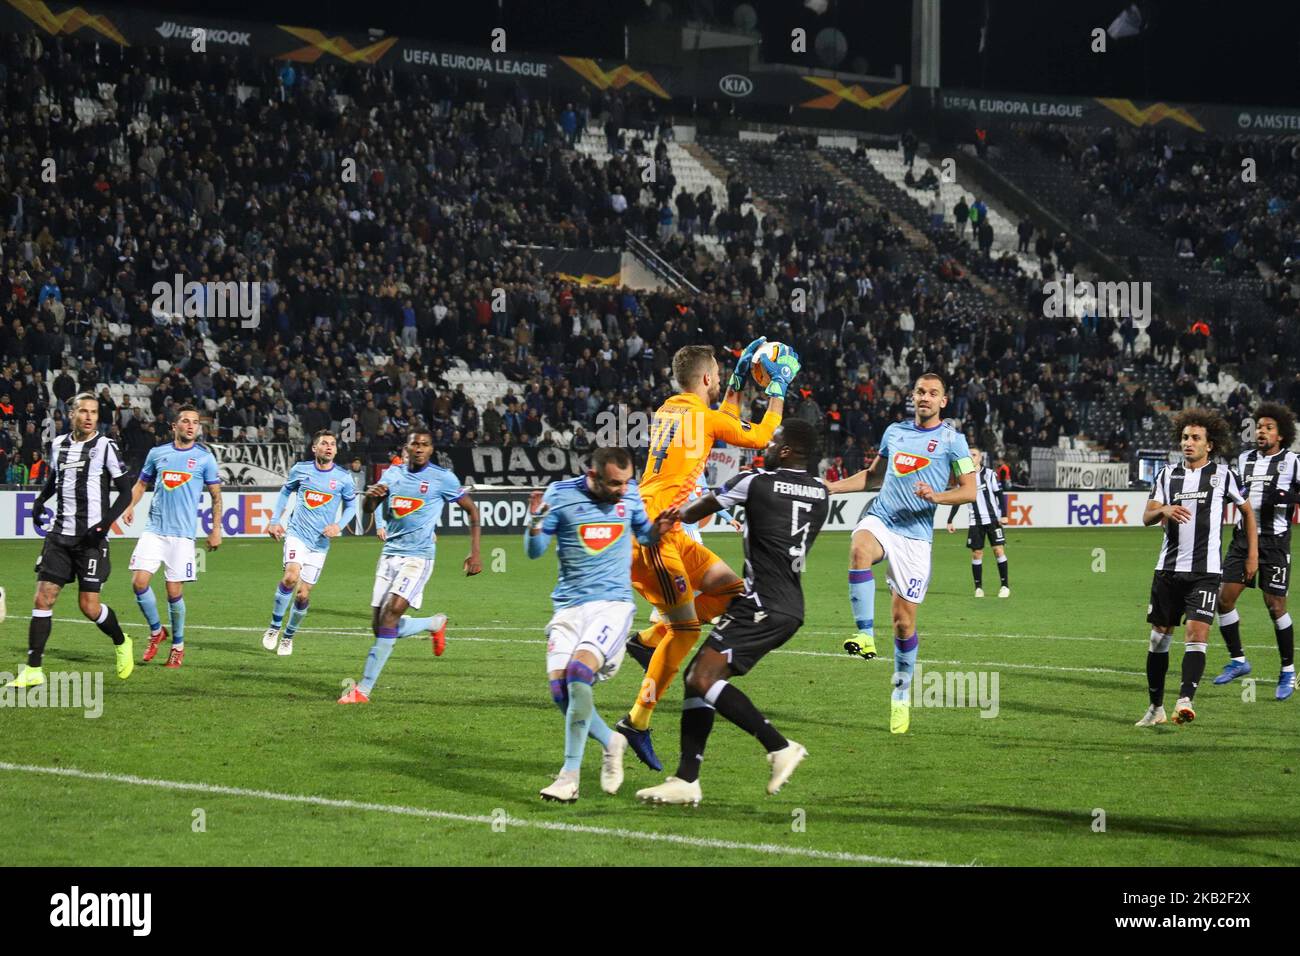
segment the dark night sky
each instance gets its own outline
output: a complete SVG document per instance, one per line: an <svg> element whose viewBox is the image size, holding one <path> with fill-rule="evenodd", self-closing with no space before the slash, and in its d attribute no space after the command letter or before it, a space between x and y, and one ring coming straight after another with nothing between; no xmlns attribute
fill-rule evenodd
<svg viewBox="0 0 1300 956"><path fill-rule="evenodd" d="M990 0L990 36L985 58L978 53L978 38L986 0L944 0L942 7L942 81L945 86L1013 91L1210 102L1300 106L1300 4L1263 0L1147 0L1156 22L1146 40L1111 41L1107 55L1088 51L1090 29L1107 26L1126 4L1123 0ZM511 46L523 49L622 58L622 23L643 21L653 15L642 0L386 0L260 0L160 0L141 5L174 13L239 16L348 30L381 27L390 32L471 44L485 43L492 26L505 25ZM757 12L766 58L817 65L814 56L780 55L793 26L804 26L812 39L824 26L841 28L850 46L842 68L863 57L873 73L889 74L898 62L909 80L911 0L831 0L827 13L817 17L798 0L747 0ZM728 23L739 0L654 0L683 12L704 7Z"/></svg>

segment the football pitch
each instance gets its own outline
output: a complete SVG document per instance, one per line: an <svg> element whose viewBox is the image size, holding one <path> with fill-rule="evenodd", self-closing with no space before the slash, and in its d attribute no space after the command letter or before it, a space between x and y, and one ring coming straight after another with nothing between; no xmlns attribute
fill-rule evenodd
<svg viewBox="0 0 1300 956"><path fill-rule="evenodd" d="M468 539L444 536L422 613L448 612L448 652L435 659L426 637L400 640L368 706L338 706L345 678L359 678L370 641L368 604L379 541L349 538L336 541L293 655L282 659L260 647L280 569L281 547L270 540L228 539L187 591L187 654L183 669L164 670L165 651L122 683L113 675L111 645L77 610L74 588L61 597L44 666L50 672L104 671L102 715L88 720L83 709L0 707L0 832L19 835L27 865L836 865L899 864L1206 866L1291 864L1300 833L1297 788L1299 703L1273 700L1278 661L1271 627L1256 590L1242 596L1242 634L1258 685L1210 685L1227 656L1215 627L1193 725L1137 729L1145 707L1146 610L1158 530L1007 530L1013 597L998 600L996 566L985 552L985 599L975 600L963 534L937 533L932 587L920 613L921 698L907 736L888 733L891 653L869 662L846 657L840 644L851 632L846 583L847 533L819 537L803 579L809 610L803 631L737 683L785 734L811 753L779 795L766 796L767 765L758 743L720 718L704 762L700 808L640 806L634 791L662 780L627 754L623 791L610 797L599 790L600 747L588 744L580 801L572 805L545 804L536 794L560 769L563 719L549 697L542 656L555 557L529 562L518 537L484 536L484 574L467 580L460 571ZM24 658L36 544L0 543L9 618L0 626L0 670L16 671ZM140 654L148 637L125 570L132 541L115 541L107 596ZM596 706L611 726L636 696L641 671L630 658L614 680L596 686ZM655 714L655 744L668 773L677 763L680 676ZM717 533L705 540L739 570L740 538ZM1166 706L1178 696L1181 632L1171 654ZM877 619L889 617L883 572L878 574ZM984 691L953 700L962 687Z"/></svg>

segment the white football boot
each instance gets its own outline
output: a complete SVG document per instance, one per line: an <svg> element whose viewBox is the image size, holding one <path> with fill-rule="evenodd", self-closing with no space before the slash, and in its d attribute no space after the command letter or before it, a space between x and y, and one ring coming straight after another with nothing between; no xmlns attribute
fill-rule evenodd
<svg viewBox="0 0 1300 956"><path fill-rule="evenodd" d="M688 782L671 775L660 785L639 790L636 795L637 799L649 803L698 806L702 798L702 791L698 781Z"/></svg>
<svg viewBox="0 0 1300 956"><path fill-rule="evenodd" d="M1146 713L1135 725L1139 727L1147 727L1167 723L1167 717L1163 706L1150 705Z"/></svg>
<svg viewBox="0 0 1300 956"><path fill-rule="evenodd" d="M264 633L262 640L262 646L269 651L276 651L277 645L279 638L279 628L268 627Z"/></svg>
<svg viewBox="0 0 1300 956"><path fill-rule="evenodd" d="M806 757L808 752L804 746L794 741L788 741L787 746L777 751L768 753L767 758L772 770L772 774L767 786L767 793L771 795L777 793L788 780L798 765Z"/></svg>
<svg viewBox="0 0 1300 956"><path fill-rule="evenodd" d="M562 771L557 776L552 784L540 791L540 795L544 800L566 803L572 803L577 801L579 796L579 771Z"/></svg>
<svg viewBox="0 0 1300 956"><path fill-rule="evenodd" d="M628 745L628 739L620 733L616 732L611 734L609 745L603 754L600 778L600 786L603 792L612 795L617 794L624 779L624 771L623 758Z"/></svg>
<svg viewBox="0 0 1300 956"><path fill-rule="evenodd" d="M293 638L286 636L280 639L277 648L277 656L287 657L293 653Z"/></svg>

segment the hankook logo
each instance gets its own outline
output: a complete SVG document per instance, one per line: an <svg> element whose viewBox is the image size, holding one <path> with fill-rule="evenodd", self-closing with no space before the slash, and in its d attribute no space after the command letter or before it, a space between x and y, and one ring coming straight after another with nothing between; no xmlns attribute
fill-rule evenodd
<svg viewBox="0 0 1300 956"><path fill-rule="evenodd" d="M754 86L753 81L745 75L730 74L720 78L719 85L722 92L733 97L744 97L753 92Z"/></svg>
<svg viewBox="0 0 1300 956"><path fill-rule="evenodd" d="M218 44L228 44L249 47L251 34L246 32L218 29L198 28L169 21L166 21L155 29L164 39L192 39L195 29L206 29L206 39Z"/></svg>

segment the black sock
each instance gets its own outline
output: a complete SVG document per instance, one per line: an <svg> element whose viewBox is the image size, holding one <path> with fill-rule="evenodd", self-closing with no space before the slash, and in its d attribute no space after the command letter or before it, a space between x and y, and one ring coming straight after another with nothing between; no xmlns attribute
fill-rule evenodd
<svg viewBox="0 0 1300 956"><path fill-rule="evenodd" d="M998 569L1002 587L1009 587L1008 561L1005 557L998 560Z"/></svg>
<svg viewBox="0 0 1300 956"><path fill-rule="evenodd" d="M1194 698L1197 686L1204 673L1206 662L1206 654L1204 649L1196 650L1189 647L1184 652L1182 663L1182 679L1180 691L1180 697L1184 697L1190 700Z"/></svg>
<svg viewBox="0 0 1300 956"><path fill-rule="evenodd" d="M1294 627L1289 614L1275 621L1275 634L1281 659L1281 667L1294 666ZM1279 621L1286 621L1286 626L1280 628L1276 627Z"/></svg>
<svg viewBox="0 0 1300 956"><path fill-rule="evenodd" d="M779 733L753 704L745 694L729 682L717 697L714 706L726 719L757 738L769 753L783 748L789 744L785 737Z"/></svg>
<svg viewBox="0 0 1300 956"><path fill-rule="evenodd" d="M980 589L982 586L982 563L973 561L971 566L975 587Z"/></svg>
<svg viewBox="0 0 1300 956"><path fill-rule="evenodd" d="M29 646L27 658L27 665L38 669L42 666L43 654L52 630L52 612L48 611L43 612L33 611L29 626Z"/></svg>
<svg viewBox="0 0 1300 956"><path fill-rule="evenodd" d="M125 636L112 609L106 605L103 605L104 616L102 621L96 622L99 629L111 638L114 645L119 646L125 642Z"/></svg>
<svg viewBox="0 0 1300 956"><path fill-rule="evenodd" d="M633 636L626 641L625 646L626 654L642 667L644 672L647 668L655 649L642 644L638 635Z"/></svg>
<svg viewBox="0 0 1300 956"><path fill-rule="evenodd" d="M1235 615L1231 623L1223 623L1221 614L1220 623L1220 630L1231 658L1244 657L1244 652L1239 632L1239 621L1234 612L1227 612Z"/></svg>
<svg viewBox="0 0 1300 956"><path fill-rule="evenodd" d="M683 702L680 735L681 745L679 763L676 776L683 781L692 782L698 780L704 751L714 723L715 711L702 697L688 695Z"/></svg>
<svg viewBox="0 0 1300 956"><path fill-rule="evenodd" d="M1164 686L1169 663L1169 653L1157 653L1149 650L1147 660L1147 671L1149 698L1151 705L1159 707L1163 705Z"/></svg>

